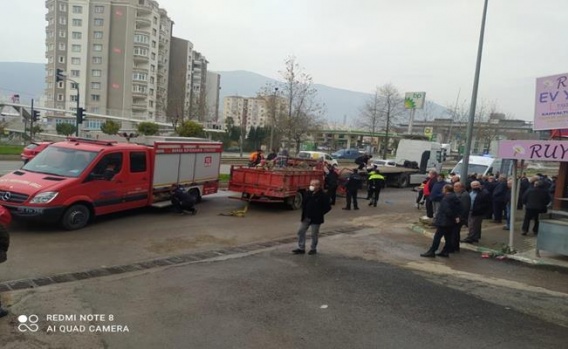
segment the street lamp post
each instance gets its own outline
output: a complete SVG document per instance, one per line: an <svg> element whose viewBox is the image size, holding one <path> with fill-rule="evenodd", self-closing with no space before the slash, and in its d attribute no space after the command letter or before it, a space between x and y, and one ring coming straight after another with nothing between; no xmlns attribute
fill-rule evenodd
<svg viewBox="0 0 568 349"><path fill-rule="evenodd" d="M267 151L272 151L273 147L274 137L274 129L276 122L276 95L278 91L278 87L275 87L274 90L272 101L272 118L270 134L270 143L269 150Z"/></svg>
<svg viewBox="0 0 568 349"><path fill-rule="evenodd" d="M484 6L479 41L475 75L472 94L468 123L467 128L466 141L462 166L461 173L462 176L467 176L468 174L469 158L471 150L472 137L473 127L475 116L477 98L479 82L484 36L486 17L488 4L488 0L484 0Z"/></svg>

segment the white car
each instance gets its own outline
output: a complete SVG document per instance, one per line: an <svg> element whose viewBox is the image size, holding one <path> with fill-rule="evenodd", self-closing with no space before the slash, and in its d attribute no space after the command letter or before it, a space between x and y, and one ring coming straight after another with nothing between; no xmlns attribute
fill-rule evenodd
<svg viewBox="0 0 568 349"><path fill-rule="evenodd" d="M396 167L396 163L394 160L390 160L376 159L377 160L372 160L372 165L382 166L387 167Z"/></svg>
<svg viewBox="0 0 568 349"><path fill-rule="evenodd" d="M333 158L328 154L324 152L310 151L300 151L297 156L298 158L309 159L316 159L314 160L322 159L328 164L335 165L337 166L338 164L337 160Z"/></svg>

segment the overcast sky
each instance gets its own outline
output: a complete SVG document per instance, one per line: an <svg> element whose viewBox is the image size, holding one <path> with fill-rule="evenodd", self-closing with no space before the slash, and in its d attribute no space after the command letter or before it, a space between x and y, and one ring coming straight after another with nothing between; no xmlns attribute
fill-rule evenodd
<svg viewBox="0 0 568 349"><path fill-rule="evenodd" d="M469 100L471 96L483 4L482 0L200 0L160 0L160 4L175 22L173 35L191 40L210 62L210 70L248 70L277 79L286 56L293 55L317 83L364 92L372 92L376 86L391 82L403 92L426 91L428 99L443 105L454 105L459 94L461 100ZM481 100L496 103L501 111L521 119L532 120L534 113L534 78L568 72L568 47L566 40L568 29L568 0L490 0L487 21L479 94ZM45 18L44 0L17 0L3 5L0 26L0 61L44 62Z"/></svg>

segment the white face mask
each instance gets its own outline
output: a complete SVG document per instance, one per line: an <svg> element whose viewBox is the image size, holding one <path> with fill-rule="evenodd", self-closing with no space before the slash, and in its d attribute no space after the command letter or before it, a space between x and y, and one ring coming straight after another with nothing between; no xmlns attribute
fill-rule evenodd
<svg viewBox="0 0 568 349"><path fill-rule="evenodd" d="M315 186L311 185L310 187L309 185L309 190L311 191L315 191Z"/></svg>

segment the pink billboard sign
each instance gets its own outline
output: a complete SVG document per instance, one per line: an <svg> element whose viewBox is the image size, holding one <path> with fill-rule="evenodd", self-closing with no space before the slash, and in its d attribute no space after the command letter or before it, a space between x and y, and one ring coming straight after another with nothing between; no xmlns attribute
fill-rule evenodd
<svg viewBox="0 0 568 349"><path fill-rule="evenodd" d="M505 159L532 160L547 161L564 162L568 161L568 141L551 141L529 140L506 140L499 142L498 153L498 157Z"/></svg>
<svg viewBox="0 0 568 349"><path fill-rule="evenodd" d="M563 74L545 77L537 78L536 83L536 90L535 113L533 130L550 130L555 129L568 128L568 74Z"/></svg>

